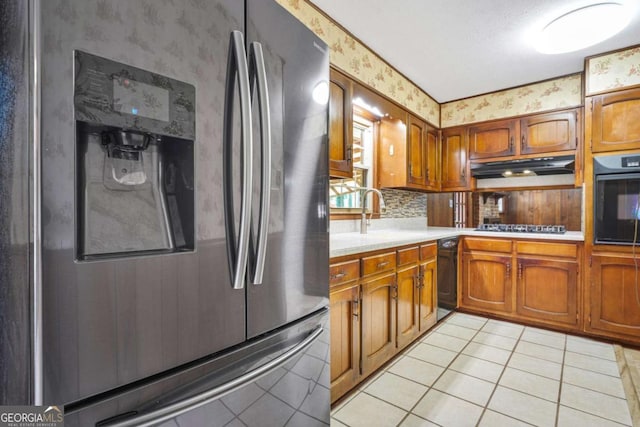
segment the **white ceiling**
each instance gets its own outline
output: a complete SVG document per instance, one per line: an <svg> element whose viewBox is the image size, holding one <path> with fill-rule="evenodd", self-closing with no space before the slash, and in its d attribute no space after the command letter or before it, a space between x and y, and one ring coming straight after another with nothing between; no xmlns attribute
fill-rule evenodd
<svg viewBox="0 0 640 427"><path fill-rule="evenodd" d="M629 26L614 37L597 45L572 53L553 55L539 54L526 37L532 28L541 26L563 13L586 5L606 1L586 0L310 0L316 5L440 103L583 71L584 57L640 43L640 0L614 0L630 2L635 5L635 13Z"/></svg>

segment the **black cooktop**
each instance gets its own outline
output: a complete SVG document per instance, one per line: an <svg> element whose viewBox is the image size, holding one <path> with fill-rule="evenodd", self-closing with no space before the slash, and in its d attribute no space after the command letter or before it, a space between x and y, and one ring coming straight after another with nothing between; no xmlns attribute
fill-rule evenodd
<svg viewBox="0 0 640 427"><path fill-rule="evenodd" d="M519 224L480 224L476 231L506 232L538 233L564 234L566 231L566 227L562 225L541 225Z"/></svg>

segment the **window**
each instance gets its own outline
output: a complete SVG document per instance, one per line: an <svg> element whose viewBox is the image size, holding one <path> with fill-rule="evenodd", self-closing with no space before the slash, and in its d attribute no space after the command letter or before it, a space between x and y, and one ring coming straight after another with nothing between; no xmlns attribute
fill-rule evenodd
<svg viewBox="0 0 640 427"><path fill-rule="evenodd" d="M371 186L373 179L373 127L374 123L364 117L354 114L353 119L353 178L333 179L330 180L330 208L333 213L358 213L362 211L361 193L360 188ZM371 197L368 201L367 212L371 211Z"/></svg>

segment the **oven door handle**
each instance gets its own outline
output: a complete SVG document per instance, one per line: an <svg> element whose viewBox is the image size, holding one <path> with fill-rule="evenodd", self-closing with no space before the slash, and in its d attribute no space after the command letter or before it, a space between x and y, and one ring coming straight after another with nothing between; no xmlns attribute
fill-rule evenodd
<svg viewBox="0 0 640 427"><path fill-rule="evenodd" d="M324 331L323 326L319 325L301 341L285 353L254 369L249 371L243 375L228 382L199 394L176 402L153 411L137 415L124 419L119 416L114 417L112 421L107 420L97 423L96 426L103 427L135 427L151 426L176 417L182 414L207 404L224 396L274 371L303 351L316 341Z"/></svg>

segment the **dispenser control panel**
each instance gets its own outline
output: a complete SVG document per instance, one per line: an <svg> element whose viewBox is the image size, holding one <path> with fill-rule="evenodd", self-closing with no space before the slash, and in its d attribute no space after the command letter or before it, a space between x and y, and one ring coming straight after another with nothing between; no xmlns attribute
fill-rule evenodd
<svg viewBox="0 0 640 427"><path fill-rule="evenodd" d="M195 139L195 89L192 85L148 71L80 51L75 51L75 90L74 94L75 120L124 129L128 129L160 135L172 136L190 140Z"/></svg>

